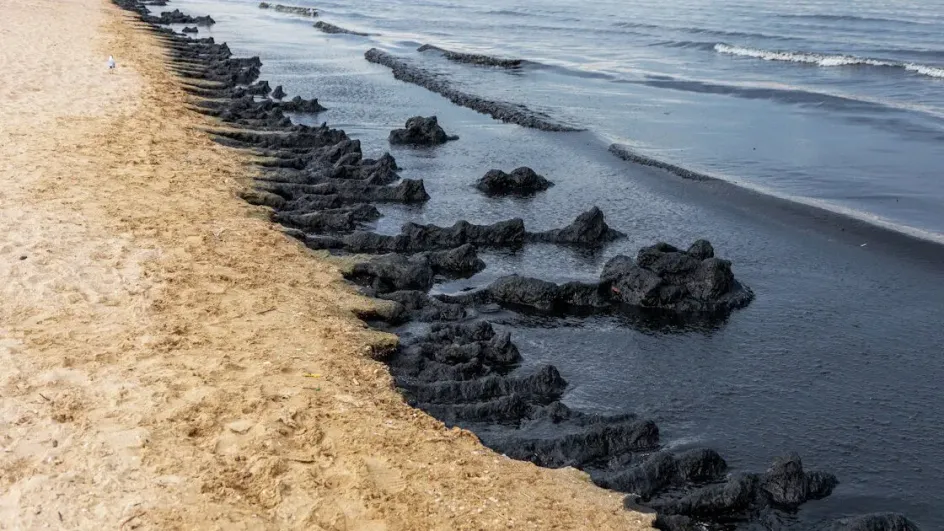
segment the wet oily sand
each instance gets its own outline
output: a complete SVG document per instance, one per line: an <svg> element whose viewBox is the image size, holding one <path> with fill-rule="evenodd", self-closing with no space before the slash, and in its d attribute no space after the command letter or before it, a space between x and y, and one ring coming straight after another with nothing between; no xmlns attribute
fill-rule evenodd
<svg viewBox="0 0 944 531"><path fill-rule="evenodd" d="M335 268L276 231L262 213L235 197L249 174L243 156L212 143L203 130L211 122L185 108L186 98L154 37L129 15L101 0L9 0L4 3L0 65L15 83L0 88L0 150L3 304L0 308L0 353L5 369L0 377L0 528L128 528L483 529L488 528L645 529L652 516L623 510L620 496L592 486L584 474L568 469L551 471L486 451L468 431L452 429L408 406L394 389L386 368L370 356L391 346L396 338L367 329L354 315L373 304L352 292ZM104 67L107 55L115 55L119 68L109 73Z"/></svg>

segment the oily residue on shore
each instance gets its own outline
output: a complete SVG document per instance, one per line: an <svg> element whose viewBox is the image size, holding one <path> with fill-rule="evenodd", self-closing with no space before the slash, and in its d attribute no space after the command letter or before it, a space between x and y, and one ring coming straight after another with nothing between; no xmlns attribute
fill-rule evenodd
<svg viewBox="0 0 944 531"><path fill-rule="evenodd" d="M455 88L446 80L422 68L413 65L386 52L373 48L364 53L368 61L389 67L396 79L418 85L441 95L456 104L489 115L498 120L540 130L561 132L570 131L577 131L581 129L562 124L543 114L529 109L523 105L491 100L463 92Z"/></svg>
<svg viewBox="0 0 944 531"><path fill-rule="evenodd" d="M685 179L700 181L708 181L715 180L714 178L674 164L658 160L654 158L634 152L630 147L618 144L613 144L609 146L609 151L621 159L625 161L661 169L667 171Z"/></svg>
<svg viewBox="0 0 944 531"><path fill-rule="evenodd" d="M452 51L428 44L424 44L417 49L418 52L431 51L438 52L451 61L468 64L513 69L522 67L523 60L518 59L508 59L481 54L476 54Z"/></svg>
<svg viewBox="0 0 944 531"><path fill-rule="evenodd" d="M315 28L325 33L332 34L345 34L359 36L367 36L370 34L347 29L330 23L319 21L314 24Z"/></svg>
<svg viewBox="0 0 944 531"><path fill-rule="evenodd" d="M360 142L335 129L297 125L286 120L284 104L242 92L258 78L259 59L235 60L215 42L190 40L165 32L179 58L204 67L183 69L181 73L195 81L214 81L219 103L200 108L230 124L250 131L217 131L226 145L255 149L268 159L255 189L244 193L246 200L274 208L274 219L288 226L287 232L313 247L360 253L392 253L355 264L349 275L373 295L390 302L363 317L395 326L407 321L432 322L426 331L383 356L409 401L451 425L473 429L486 444L511 456L549 467L575 466L588 471L598 485L630 493L627 506L642 502L659 511L660 528L683 530L698 525L718 530L732 522L745 523L775 520L807 501L828 496L838 481L831 473L805 470L798 454L784 453L765 473L741 473L726 477L727 464L718 453L704 447L674 453L661 447L655 422L629 414L602 415L579 412L559 402L566 383L554 366L546 365L524 375L514 372L522 359L509 333L498 331L482 317L497 306L554 317L567 313L631 311L644 314L657 329L661 321L720 319L750 303L753 293L734 278L730 262L717 258L712 245L702 239L684 250L662 243L641 249L636 257L618 256L608 262L598 283L554 283L511 275L497 280L483 290L461 297L430 297L427 293L437 277L463 278L481 269L477 247L520 248L535 242L600 249L623 234L607 225L600 209L592 208L564 228L530 232L519 218L482 226L459 221L451 227L406 223L398 235L382 235L362 230L378 213L369 202L421 203L429 199L422 181L400 180L396 161L387 153L377 159L363 158ZM424 76L390 55L372 49L367 56L407 75ZM876 515L834 523L837 529L858 529L888 520L888 516ZM311 100L299 100L298 107L321 111Z"/></svg>
<svg viewBox="0 0 944 531"><path fill-rule="evenodd" d="M484 448L470 431L450 428L404 403L384 365L369 356L397 344L395 336L368 329L354 314L374 305L342 279L336 265L282 235L264 212L234 197L247 178L251 155L214 144L203 130L219 122L185 108L191 101L171 61L173 43L135 16L101 0L5 0L0 25L0 64L21 84L0 86L0 158L3 292L0 322L2 449L0 456L0 522L15 529L314 529L484 529L528 524L540 528L646 529L652 515L621 511L619 495L590 485L586 475L575 470L550 470L502 457ZM265 20L311 28L288 17L261 16ZM229 17L212 9L188 10L195 14ZM116 69L106 67L108 54L117 58ZM242 5L259 16L254 2Z"/></svg>
<svg viewBox="0 0 944 531"><path fill-rule="evenodd" d="M308 7L277 4L271 4L267 2L262 2L258 5L260 9L270 9L277 12L292 14L307 17L317 17L318 13L316 9Z"/></svg>

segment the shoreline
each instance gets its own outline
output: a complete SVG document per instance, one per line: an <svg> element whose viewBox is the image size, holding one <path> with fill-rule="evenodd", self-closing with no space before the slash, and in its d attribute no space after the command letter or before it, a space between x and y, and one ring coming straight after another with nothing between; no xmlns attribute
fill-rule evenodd
<svg viewBox="0 0 944 531"><path fill-rule="evenodd" d="M495 119L531 128L550 131L589 132L617 158L634 165L651 167L685 180L704 183L718 181L735 188L745 197L755 196L761 201L793 203L792 208L804 208L814 215L822 214L832 225L867 226L880 233L879 238L886 241L896 237L913 242L922 247L938 246L943 248L938 253L944 253L944 233L915 223L884 217L861 207L845 206L838 200L824 199L789 194L736 175L720 176L716 173L695 169L684 163L677 163L637 151L621 141L614 142L598 131L532 110L523 104L511 104L500 101L492 101L476 93L457 90L448 78L440 77L413 63L410 58L374 48L364 54L368 61L389 67L395 79L420 86L461 106L465 106L484 114L489 114L488 107L519 107L524 118L511 119L500 113L491 114ZM507 59L444 49L432 44L423 44L417 48L416 52L435 51L449 61L474 66L485 66L497 69L514 69L529 65L540 65L544 68L560 68L526 59ZM920 252L930 256L930 251L921 248Z"/></svg>
<svg viewBox="0 0 944 531"><path fill-rule="evenodd" d="M142 27L104 1L26 3L13 0L6 22L15 21L31 41L44 34L43 45L19 49L23 83L43 83L43 113L49 116L4 125L5 196L21 207L7 234L33 226L35 231L5 251L18 255L3 316L3 357L12 369L3 379L4 450L0 460L5 493L0 502L3 520L19 527L62 526L84 529L127 526L202 528L242 525L264 528L459 529L502 527L646 529L653 516L622 510L620 496L590 485L584 474L568 469L553 471L501 457L483 448L469 432L451 429L404 404L384 366L370 359L367 345L390 345L391 337L368 330L353 316L371 305L343 282L335 266L313 258L235 196L245 179L246 159L211 143L201 129L208 121L183 107L185 97L155 41ZM23 102L2 111L32 117L34 104ZM84 76L85 84L55 82L54 72ZM110 75L103 65L114 54L119 68ZM55 51L64 45L73 55Z"/></svg>
<svg viewBox="0 0 944 531"><path fill-rule="evenodd" d="M281 184L274 187L264 188L264 193L273 194L279 198L270 196L261 198L257 197L252 200L271 206L275 206L277 210L300 199L303 195L325 193L326 189L318 188L319 186L326 185L333 186L332 191L326 193L340 195L343 199L347 185L342 185L336 179L350 179L353 177L347 176L342 177L332 176L320 176L312 180L307 180L312 176L306 177L299 173L280 173L276 172L276 177L272 178L265 178L266 183L276 182ZM234 122L241 122L251 128L256 127L282 127L282 125L277 125L270 120L279 119L278 115L272 116L266 114L272 109L278 109L278 104L261 103L257 100L249 106L244 106L241 103L237 106L242 110L237 110L232 117ZM319 154L312 156L316 157L327 156L328 153L333 153L331 157L337 156L339 159L329 161L340 165L340 161L349 155L357 154L357 164L360 164L360 146L358 142L355 150L352 144L342 144L349 141L339 139L343 137L334 137L335 131L326 129L320 127L318 135L327 135L323 138L331 137L332 141L321 144L317 144L317 149L312 149L312 154L318 149L322 150ZM358 252L362 251L375 252L379 250L388 251L394 250L401 251L398 244L388 248L385 243L381 243L374 247L369 244L365 247L358 247L352 243L356 240L334 240L318 236L311 238L301 232L293 231L294 235L302 237L311 246L315 248L348 248L349 251ZM774 463L773 472L768 471L768 477L759 477L762 475L747 475L751 477L738 479L735 483L737 486L747 488L754 488L749 486L750 482L757 480L766 482L772 480L770 474L777 474L778 467L784 465L788 467L794 466L799 464L799 458L791 457L786 458L785 462ZM803 476L804 472L799 472L806 482L808 477L810 482L823 480L827 483L830 482L823 479L826 477L817 475L818 473L811 473L807 476ZM296 146L293 144L290 149L285 150L282 156L285 160L293 158L297 155ZM313 159L308 159L300 166L294 166L295 162L288 166L281 165L282 168L293 168L296 170L303 168L313 161ZM457 328L455 329L450 329L449 333L459 336L469 333L469 330L461 330ZM371 160L370 163L364 162L363 165L371 167L371 180L375 178L374 170L376 161ZM409 243L406 248L412 251L419 251L425 249L422 247L413 248ZM558 461L551 460L547 461L541 460L542 463L552 466ZM450 418L449 413L436 413L441 418L445 417ZM675 522L675 528L683 528L678 526L685 525L685 522ZM493 227L480 227L475 230L493 230ZM533 457L528 458L527 454L523 454L518 458L535 460ZM430 226L426 226L425 230L430 230L435 231L440 229ZM389 316L378 315L382 319L395 320ZM308 134L309 129L302 129L302 133L295 134ZM372 189L365 188L364 191L373 194ZM448 303L453 301L442 299L438 299L442 302ZM267 149L273 147L266 143ZM282 148L288 148L289 146L283 144ZM289 157L290 152L296 154ZM476 416L483 412L475 412ZM327 152L322 149L330 148ZM346 227L353 227L353 225L346 225ZM812 495L814 489L810 487ZM259 143L254 140L250 143ZM318 233L317 229L311 232ZM444 327L438 331L446 330ZM269 204L270 201L277 204ZM448 421L453 424L456 421ZM628 505L633 506L632 501ZM485 412L486 416L491 413ZM748 483L737 483L746 481ZM365 175L359 174L362 178ZM806 500L802 500L798 503L801 503ZM343 131L339 133L343 136ZM268 100L262 100L263 103ZM796 502L790 501L791 504ZM349 228L345 230L353 230ZM326 207L319 207L322 209Z"/></svg>

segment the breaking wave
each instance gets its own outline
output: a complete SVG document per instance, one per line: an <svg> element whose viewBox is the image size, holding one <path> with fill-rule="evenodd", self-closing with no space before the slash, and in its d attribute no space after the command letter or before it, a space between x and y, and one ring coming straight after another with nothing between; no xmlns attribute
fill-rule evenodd
<svg viewBox="0 0 944 531"><path fill-rule="evenodd" d="M851 55L839 55L789 51L773 51L747 47L734 46L718 42L713 49L719 53L760 59L768 61L777 61L809 64L824 67L853 66L866 66L901 69L929 77L944 79L944 68L940 67L882 59L864 58Z"/></svg>

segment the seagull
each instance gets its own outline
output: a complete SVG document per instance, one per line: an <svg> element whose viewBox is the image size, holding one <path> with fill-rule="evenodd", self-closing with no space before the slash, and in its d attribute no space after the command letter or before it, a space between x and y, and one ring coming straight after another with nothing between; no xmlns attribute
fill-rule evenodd
<svg viewBox="0 0 944 531"><path fill-rule="evenodd" d="M116 63L113 57L114 56L109 56L107 63L108 69L111 70L116 68Z"/></svg>

